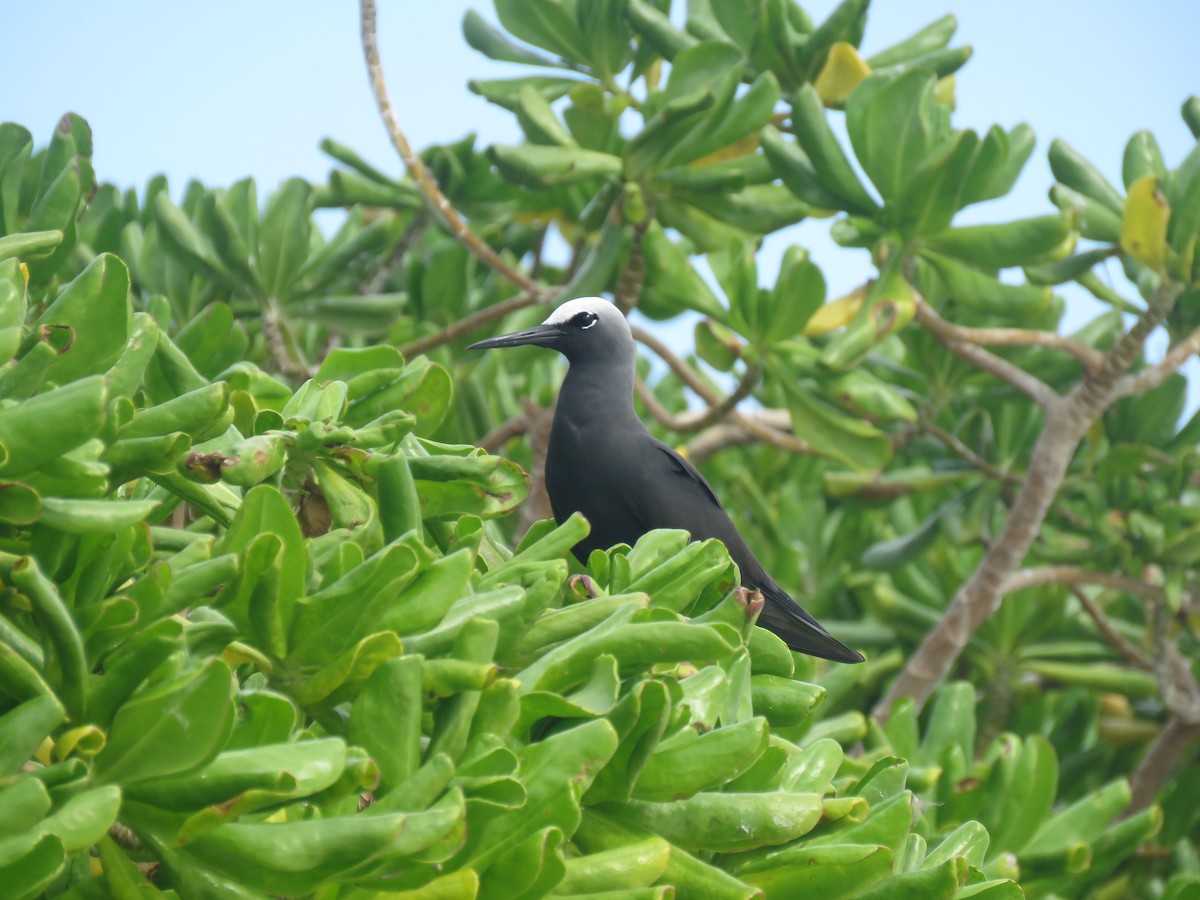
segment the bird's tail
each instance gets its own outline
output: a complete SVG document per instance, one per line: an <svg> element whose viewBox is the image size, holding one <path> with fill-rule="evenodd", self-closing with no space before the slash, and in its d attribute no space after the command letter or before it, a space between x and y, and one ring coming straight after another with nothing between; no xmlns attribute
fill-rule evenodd
<svg viewBox="0 0 1200 900"><path fill-rule="evenodd" d="M812 616L779 586L772 583L755 585L762 593L766 601L756 623L779 636L793 650L813 656L844 663L856 663L864 661L864 657L835 638Z"/></svg>

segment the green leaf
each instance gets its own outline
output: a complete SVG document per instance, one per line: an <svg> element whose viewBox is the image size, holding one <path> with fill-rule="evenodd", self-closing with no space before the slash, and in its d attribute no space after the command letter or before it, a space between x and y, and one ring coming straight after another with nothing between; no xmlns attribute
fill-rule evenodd
<svg viewBox="0 0 1200 900"><path fill-rule="evenodd" d="M995 225L959 226L929 237L925 242L935 251L964 261L981 268L995 269L1036 264L1060 250L1072 235L1072 223L1067 215L1049 215L1017 220Z"/></svg>
<svg viewBox="0 0 1200 900"><path fill-rule="evenodd" d="M6 776L18 770L54 729L66 719L65 709L50 693L26 701L0 716L0 776ZM9 652L6 647L2 652Z"/></svg>
<svg viewBox="0 0 1200 900"><path fill-rule="evenodd" d="M17 900L39 896L63 870L66 860L66 854L61 841L54 835L44 834L18 859L0 864L0 877L9 896Z"/></svg>
<svg viewBox="0 0 1200 900"><path fill-rule="evenodd" d="M129 271L121 260L109 254L102 254L94 259L76 279L69 283L35 323L35 328L64 323L75 329L75 339L68 351L60 356L48 369L47 376L60 384L78 379L85 375L105 371L117 360L125 346L132 325L132 311L129 292Z"/></svg>
<svg viewBox="0 0 1200 900"><path fill-rule="evenodd" d="M267 200L259 232L259 243L257 255L258 273L268 297L284 301L288 296L290 287L299 274L308 255L311 226L309 215L311 207L311 185L302 179L291 178Z"/></svg>
<svg viewBox="0 0 1200 900"><path fill-rule="evenodd" d="M464 15L461 27L464 38L469 46L490 58L498 61L550 67L562 67L562 63L534 52L508 39L503 32L493 26L473 10L468 10Z"/></svg>
<svg viewBox="0 0 1200 900"><path fill-rule="evenodd" d="M790 842L810 831L821 818L822 803L819 795L778 791L771 793L701 793L689 798L667 803L632 801L612 804L611 809L686 849L725 851L735 851Z"/></svg>
<svg viewBox="0 0 1200 900"><path fill-rule="evenodd" d="M933 101L935 77L931 72L918 69L894 75L875 75L863 82L850 96L846 103L846 124L857 158L888 205L898 203L907 184L913 177L919 165L947 135L948 115L943 107Z"/></svg>
<svg viewBox="0 0 1200 900"><path fill-rule="evenodd" d="M182 773L199 768L214 758L224 745L233 727L234 709L230 667L216 659L210 659L203 666L143 691L121 706L114 719L106 748L95 760L95 775L100 782L131 782ZM164 754L163 747L172 747L172 752Z"/></svg>
<svg viewBox="0 0 1200 900"><path fill-rule="evenodd" d="M501 25L510 33L521 40L573 61L582 62L589 59L588 42L572 15L571 10L576 4L568 4L560 0L495 0L494 6Z"/></svg>
<svg viewBox="0 0 1200 900"><path fill-rule="evenodd" d="M786 390L791 421L796 435L809 444L816 452L843 463L853 469L868 471L882 468L892 456L891 443L882 431L836 410L801 386L794 378L781 371L776 375Z"/></svg>
<svg viewBox="0 0 1200 900"><path fill-rule="evenodd" d="M572 184L595 177L614 177L620 174L622 167L621 158L608 154L576 147L527 145L517 146L494 145L488 149L488 156L504 176L533 187L543 187Z"/></svg>

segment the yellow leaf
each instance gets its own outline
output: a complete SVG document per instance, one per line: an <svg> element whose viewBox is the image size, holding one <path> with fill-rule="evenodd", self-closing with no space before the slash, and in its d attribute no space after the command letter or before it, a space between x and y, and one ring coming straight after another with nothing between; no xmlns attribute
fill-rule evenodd
<svg viewBox="0 0 1200 900"><path fill-rule="evenodd" d="M1120 247L1129 255L1156 270L1161 269L1165 265L1167 246L1167 231L1171 208L1161 190L1158 177L1151 172L1140 177L1130 185L1125 203L1120 236Z"/></svg>
<svg viewBox="0 0 1200 900"><path fill-rule="evenodd" d="M859 54L854 46L846 42L839 41L831 47L825 63L815 81L814 86L820 98L827 106L840 104L846 99L858 84L871 73L870 67Z"/></svg>
<svg viewBox="0 0 1200 900"><path fill-rule="evenodd" d="M953 74L937 80L934 91L934 100L952 110L956 109L956 80Z"/></svg>
<svg viewBox="0 0 1200 900"><path fill-rule="evenodd" d="M852 321L861 307L866 294L866 289L864 285L849 294L825 304L818 309L808 321L803 330L806 336L820 336L842 327Z"/></svg>
<svg viewBox="0 0 1200 900"><path fill-rule="evenodd" d="M759 141L758 133L754 132L737 141L693 161L690 165L696 167L701 167L716 163L744 157L752 153L757 149Z"/></svg>

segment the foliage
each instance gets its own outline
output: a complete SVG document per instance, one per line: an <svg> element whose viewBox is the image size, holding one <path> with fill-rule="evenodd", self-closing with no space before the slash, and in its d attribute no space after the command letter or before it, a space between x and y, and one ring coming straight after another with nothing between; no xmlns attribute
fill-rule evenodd
<svg viewBox="0 0 1200 900"><path fill-rule="evenodd" d="M817 25L798 6L777 0L713 0L688 4L687 27L678 29L662 0L496 0L501 30L469 14L463 33L480 52L543 72L470 86L517 117L527 142L478 150L472 138L422 154L443 192L486 242L557 295L610 293L651 320L691 316L696 348L642 397L663 435L689 441L685 388L717 407L731 377L755 410L728 412L687 443L768 568L849 643L874 651L864 667L830 667L793 654L754 622L755 606L721 545L658 531L579 564L568 555L588 526L544 521L518 533L505 516L537 491L537 446L504 440L536 419L523 401L550 406L561 370L537 353L460 354L465 318L509 330L545 315L424 213L426 200L414 182L387 174L332 140L323 146L340 163L323 186L292 179L260 203L252 181L223 189L188 184L177 206L162 178L139 193L95 184L86 122L67 114L44 148L23 127L0 125L0 879L8 896L1186 896L1200 883L1195 767L1179 767L1161 798L1121 819L1145 774L1137 767L1145 745L1183 722L1199 654L1194 633L1197 418L1178 426L1187 383L1133 354L1129 390L1100 407L1045 516L1022 571L1001 573L1020 591L975 632L929 707L903 699L875 720L864 715L997 542L1056 408L996 364L980 365L968 345L1004 342L1008 362L1072 398L1124 337L1123 313L1145 317L1175 290L1160 317L1175 346L1189 346L1197 321L1200 149L1169 170L1147 132L1130 140L1123 166L1124 197L1082 157L1058 141L1050 147L1055 184L1045 216L984 226L954 224L963 208L1009 192L1034 147L1021 124L981 134L952 126L953 72L968 60L949 16L864 59L865 2L848 0ZM879 277L845 298L828 299L818 262L790 248L773 285L761 286L756 247L763 236L807 217L826 217L836 241L864 249ZM1053 286L1074 281L1111 307L1066 343L1055 333L1066 303ZM1096 271L1117 259L1145 306L1105 284ZM327 239L310 218L315 207L347 207L343 225ZM573 248L571 258L553 258L545 233L556 232ZM486 433L516 462L475 446ZM1200 132L1200 102L1185 103L1184 117ZM847 149L828 118L845 114Z"/></svg>

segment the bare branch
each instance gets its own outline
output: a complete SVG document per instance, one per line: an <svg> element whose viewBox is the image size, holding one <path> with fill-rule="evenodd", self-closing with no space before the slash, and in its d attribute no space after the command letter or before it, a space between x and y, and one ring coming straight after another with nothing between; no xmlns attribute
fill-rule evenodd
<svg viewBox="0 0 1200 900"><path fill-rule="evenodd" d="M1104 354L1071 338L1051 332L1029 329L965 327L942 319L936 325L938 336L950 340L984 346L1040 347L1059 350L1078 358L1088 373L1098 371L1103 362ZM936 316L936 312L927 307Z"/></svg>
<svg viewBox="0 0 1200 900"><path fill-rule="evenodd" d="M662 341L652 334L637 326L631 326L632 336L662 359L676 376L711 407L720 404L722 400L720 394L701 378L695 370L679 357Z"/></svg>
<svg viewBox="0 0 1200 900"><path fill-rule="evenodd" d="M953 452L969 464L983 472L992 478L1005 483L1020 483L1022 479L1013 473L1002 470L977 454L958 438L954 435L926 419L922 418L919 424L920 428L944 444Z"/></svg>
<svg viewBox="0 0 1200 900"><path fill-rule="evenodd" d="M1187 723L1176 717L1171 717L1142 759L1130 780L1131 792L1131 802L1124 815L1130 815L1147 807L1154 802L1180 758L1200 736L1200 724Z"/></svg>
<svg viewBox="0 0 1200 900"><path fill-rule="evenodd" d="M747 367L734 390L714 405L709 406L704 412L689 412L674 416L660 404L649 387L639 379L635 382L635 390L654 418L667 428L682 434L694 434L719 423L727 417L741 401L750 395L761 377L764 366L760 363Z"/></svg>
<svg viewBox="0 0 1200 900"><path fill-rule="evenodd" d="M1129 330L1105 356L1104 364L1096 374L1084 379L1072 396L1080 405L1080 410L1086 410L1094 415L1105 408L1116 398L1115 385L1142 352L1146 339L1165 319L1182 291L1182 285L1164 280L1151 298L1146 310Z"/></svg>
<svg viewBox="0 0 1200 900"><path fill-rule="evenodd" d="M1125 592L1143 599L1161 602L1163 595L1162 589L1141 579L1114 573L1096 571L1074 566L1049 566L1016 571L1006 578L1001 589L1007 593L1033 586L1053 584L1058 585L1096 584Z"/></svg>
<svg viewBox="0 0 1200 900"><path fill-rule="evenodd" d="M1070 589L1078 601L1091 618L1100 632L1110 644L1122 654L1128 662L1145 671L1152 671L1155 663L1148 655L1121 634L1097 603L1075 584Z"/></svg>
<svg viewBox="0 0 1200 900"><path fill-rule="evenodd" d="M513 417L491 429L479 440L478 445L487 452L493 454L499 451L509 440L525 434L529 431L530 425L528 413Z"/></svg>
<svg viewBox="0 0 1200 900"><path fill-rule="evenodd" d="M686 444L686 456L697 465L723 449L755 443L755 438L743 429L735 425L724 423L708 429Z"/></svg>
<svg viewBox="0 0 1200 900"><path fill-rule="evenodd" d="M1049 385L1019 367L981 347L958 336L963 331L970 332L976 329L964 329L945 320L918 295L916 301L916 319L951 352L1024 393L1041 406L1048 409L1059 402L1062 398Z"/></svg>
<svg viewBox="0 0 1200 900"><path fill-rule="evenodd" d="M375 0L360 0L361 22L361 38L371 86L386 129L406 168L427 202L454 237L472 253L492 269L536 297L542 293L542 288L534 281L512 266L488 246L467 224L442 192L435 178L412 149L396 118L387 90L378 47Z"/></svg>
<svg viewBox="0 0 1200 900"><path fill-rule="evenodd" d="M670 350L660 339L636 326L631 329L635 339L659 356L678 377L712 409L722 409L729 400L705 382L695 370ZM732 405L722 414L732 424L742 429L754 439L793 453L812 455L814 451L806 442L776 427L766 424L760 419L741 414ZM643 384L638 393L653 417L667 428L684 433L695 432L694 419L675 416L663 407ZM749 394L758 378L756 374L753 380L744 379L739 388Z"/></svg>
<svg viewBox="0 0 1200 900"><path fill-rule="evenodd" d="M1118 397L1140 394L1159 386L1180 368L1194 355L1200 352L1200 327L1187 337L1172 347L1160 362L1134 374L1126 375L1119 380L1114 390Z"/></svg>
<svg viewBox="0 0 1200 900"><path fill-rule="evenodd" d="M419 211L411 220L387 256L361 286L360 291L364 294L374 294L382 292L393 274L403 261L428 224L428 218L424 211Z"/></svg>
<svg viewBox="0 0 1200 900"><path fill-rule="evenodd" d="M402 345L398 349L407 358L423 353L466 336L483 326L519 310L540 303L540 296L526 293L517 295L471 314L440 331L414 340Z"/></svg>

